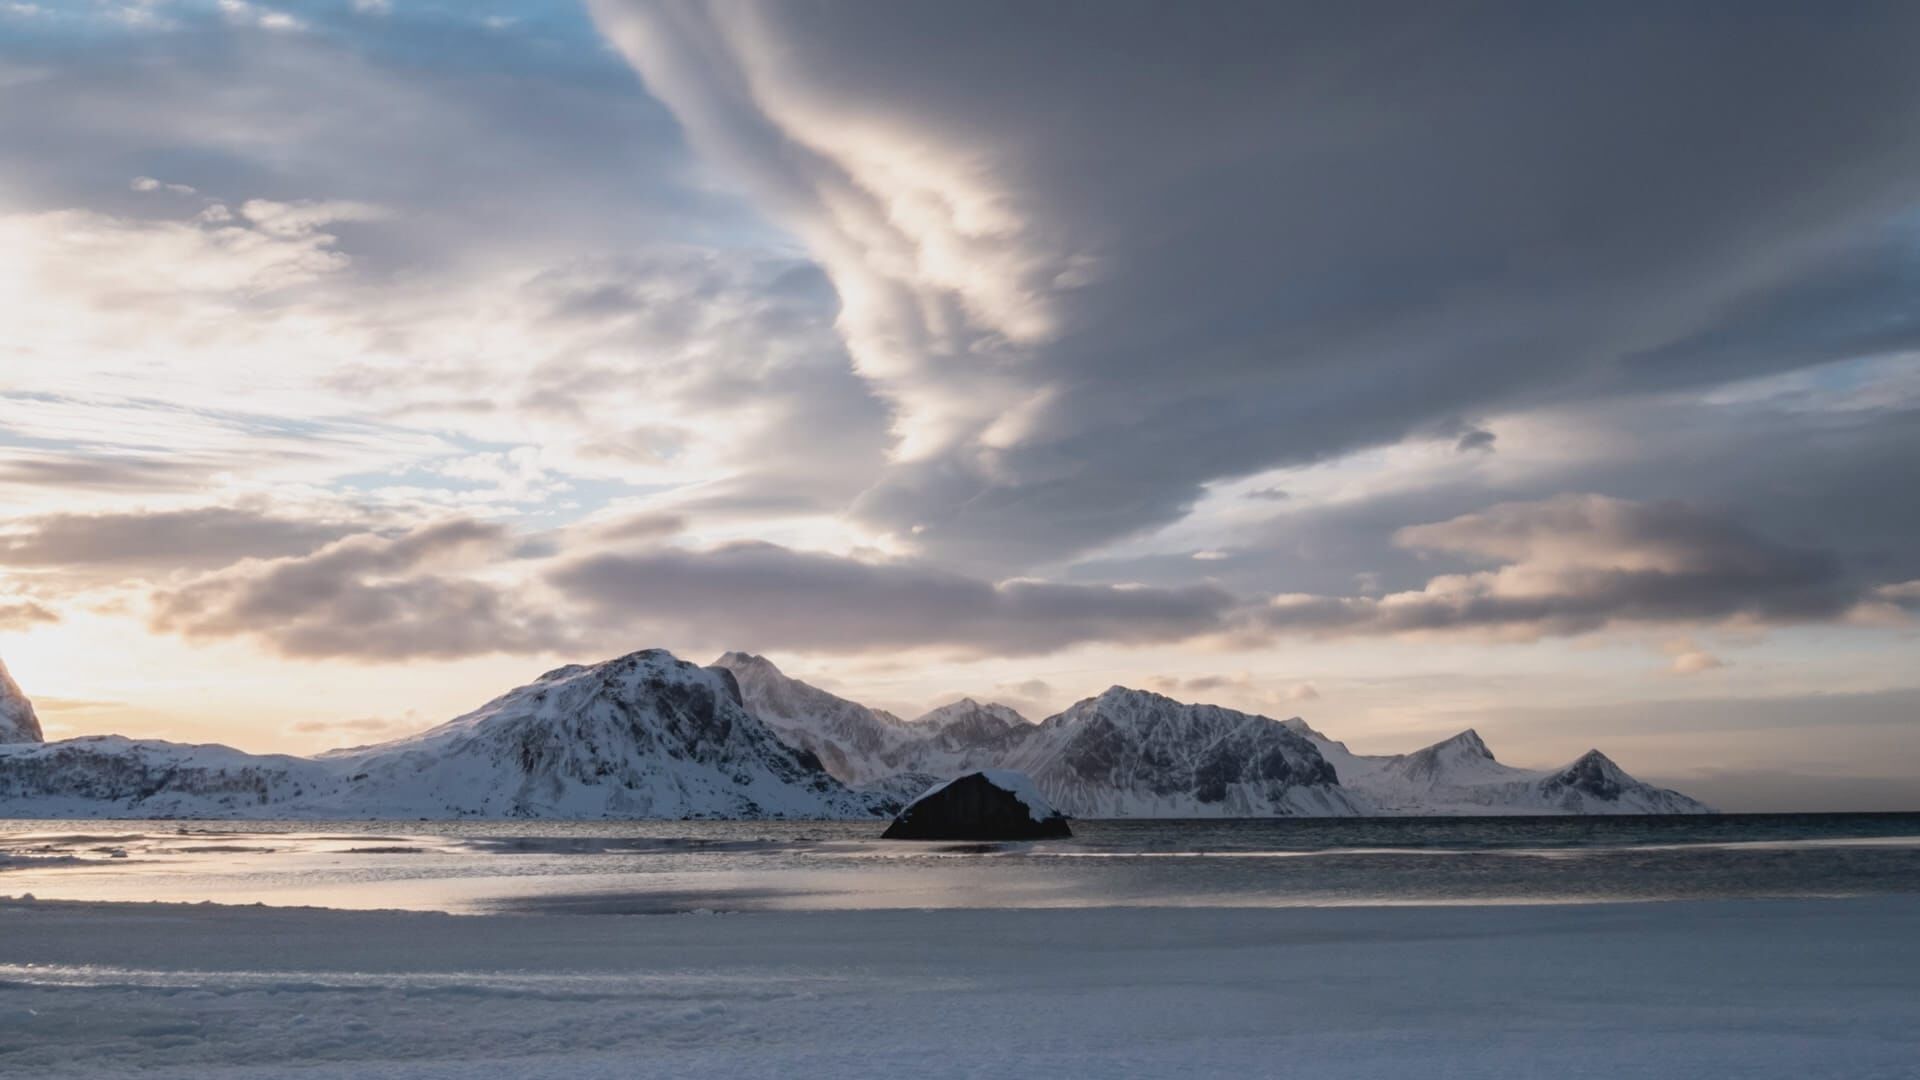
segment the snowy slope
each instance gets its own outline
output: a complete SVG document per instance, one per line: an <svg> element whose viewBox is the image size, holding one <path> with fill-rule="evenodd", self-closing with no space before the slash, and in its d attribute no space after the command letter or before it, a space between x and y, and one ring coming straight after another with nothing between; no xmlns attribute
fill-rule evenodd
<svg viewBox="0 0 1920 1080"><path fill-rule="evenodd" d="M1499 763L1476 731L1468 730L1413 753L1398 755L1359 755L1295 718L1284 723L1313 742L1340 777L1341 785L1372 803L1377 812L1391 814L1684 814L1713 812L1707 806L1678 793L1648 785L1631 777L1596 749L1562 769L1541 771L1518 768Z"/></svg>
<svg viewBox="0 0 1920 1080"><path fill-rule="evenodd" d="M0 660L0 744L39 743L44 738L31 702L10 675L3 660Z"/></svg>
<svg viewBox="0 0 1920 1080"><path fill-rule="evenodd" d="M835 695L786 675L762 656L729 651L713 664L732 672L738 680L746 706L786 742L815 754L829 773L846 784L911 798L927 785L896 779L903 774L926 774L942 780L968 770L994 765L1032 727L1021 715L1007 706L964 699L930 712L910 722Z"/></svg>
<svg viewBox="0 0 1920 1080"><path fill-rule="evenodd" d="M728 651L711 665L733 673L747 708L788 743L814 754L830 774L850 785L862 786L903 770L886 763L891 753L914 737L905 723L890 713L866 707L787 676L763 656Z"/></svg>
<svg viewBox="0 0 1920 1080"><path fill-rule="evenodd" d="M295 806L336 795L340 789L339 776L316 760L282 755L256 755L215 744L196 745L110 736L91 736L51 743L0 746L0 816L39 818L130 817L213 817L268 818L300 815L289 812Z"/></svg>
<svg viewBox="0 0 1920 1080"><path fill-rule="evenodd" d="M745 709L730 673L700 668L653 649L598 664L560 668L453 721L415 737L308 758L247 754L222 746L195 746L107 737L0 747L0 814L15 816L161 816L360 818L460 817L643 818L868 817L885 808L833 781L814 758L783 743Z"/></svg>
<svg viewBox="0 0 1920 1080"><path fill-rule="evenodd" d="M1326 815L1364 814L1369 807L1340 788L1335 772L1311 741L1274 720L1216 706L1184 704L1160 695L1116 686L1040 723L1013 750L1000 765L1027 773L1056 807L1076 817L1208 817Z"/></svg>

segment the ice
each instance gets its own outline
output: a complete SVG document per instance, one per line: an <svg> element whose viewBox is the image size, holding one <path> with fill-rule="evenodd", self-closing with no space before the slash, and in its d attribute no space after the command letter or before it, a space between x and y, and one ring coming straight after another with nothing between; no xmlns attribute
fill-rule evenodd
<svg viewBox="0 0 1920 1080"><path fill-rule="evenodd" d="M1920 1048L1911 1002L1920 998L1920 897L1825 901L1724 901L1596 906L1225 910L887 911L639 917L469 916L212 906L0 903L0 1073L44 1077L666 1077L1293 1076L1319 1078L1426 1077L1913 1077Z"/></svg>

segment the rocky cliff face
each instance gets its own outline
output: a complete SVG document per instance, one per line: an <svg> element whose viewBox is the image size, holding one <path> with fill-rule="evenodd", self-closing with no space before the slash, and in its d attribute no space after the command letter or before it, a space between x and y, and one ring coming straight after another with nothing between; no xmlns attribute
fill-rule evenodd
<svg viewBox="0 0 1920 1080"><path fill-rule="evenodd" d="M1054 805L1077 817L1139 817L1349 815L1366 809L1340 788L1336 773L1310 741L1273 720L1216 706L1187 704L1147 692L1115 687L1042 722L1006 757L1005 767L1026 772Z"/></svg>

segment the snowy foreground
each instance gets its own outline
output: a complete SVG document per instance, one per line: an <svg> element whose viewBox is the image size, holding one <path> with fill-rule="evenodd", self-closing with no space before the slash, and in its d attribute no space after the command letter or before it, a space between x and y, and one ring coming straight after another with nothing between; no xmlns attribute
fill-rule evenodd
<svg viewBox="0 0 1920 1080"><path fill-rule="evenodd" d="M964 910L646 916L478 916L201 906L0 901L0 1075L195 1077L848 1077L1423 1077L1759 1077L1910 1078L1920 1073L1920 896L1855 899L1439 908Z"/></svg>

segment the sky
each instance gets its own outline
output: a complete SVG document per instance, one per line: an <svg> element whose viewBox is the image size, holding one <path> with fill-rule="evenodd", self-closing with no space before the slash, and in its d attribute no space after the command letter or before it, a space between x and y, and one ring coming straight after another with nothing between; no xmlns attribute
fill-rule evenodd
<svg viewBox="0 0 1920 1080"><path fill-rule="evenodd" d="M1546 4L769 3L90 0L0 4L0 653L54 737L110 732L303 753L437 724L553 666L658 646L697 661L742 648L826 688L908 716L963 694L1006 701L1036 719L1116 683L1312 723L1362 752L1404 752L1472 726L1509 763L1548 767L1598 745L1628 769L1731 809L1920 808L1920 6L1909 4Z"/></svg>

